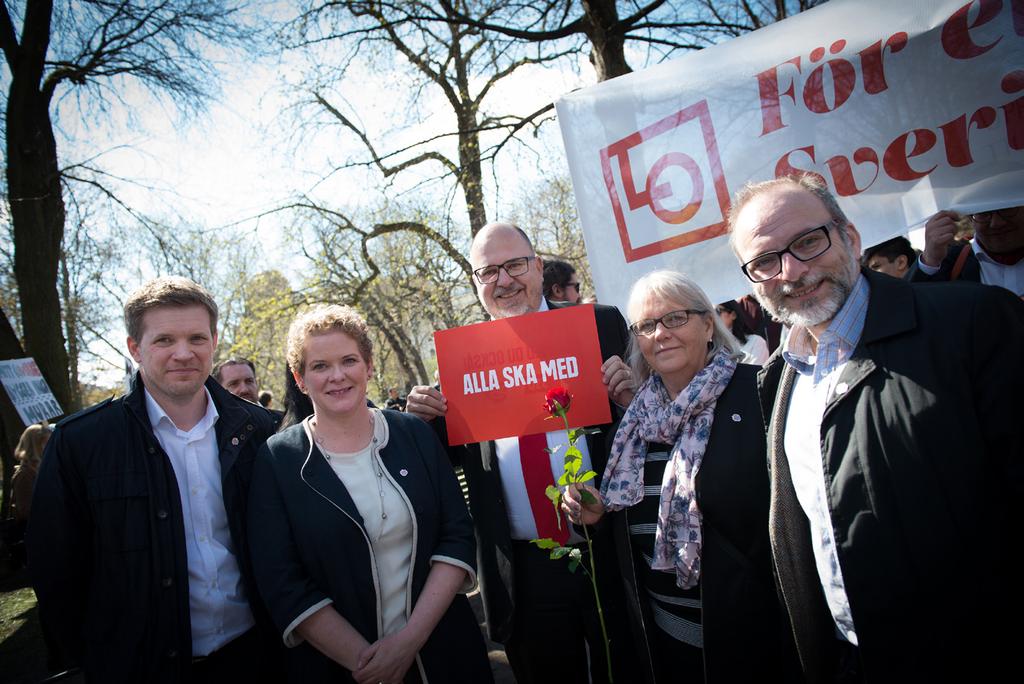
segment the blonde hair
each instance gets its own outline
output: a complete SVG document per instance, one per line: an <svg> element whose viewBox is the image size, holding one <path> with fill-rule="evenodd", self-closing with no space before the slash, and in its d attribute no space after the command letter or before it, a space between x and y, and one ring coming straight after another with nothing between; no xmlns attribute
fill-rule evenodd
<svg viewBox="0 0 1024 684"><path fill-rule="evenodd" d="M14 451L17 462L23 465L38 467L41 460L45 446L52 432L52 428L48 425L38 424L31 424L23 432Z"/></svg>
<svg viewBox="0 0 1024 684"><path fill-rule="evenodd" d="M177 276L164 276L147 281L130 295L124 306L124 321L129 337L140 342L143 334L143 317L147 311L160 307L172 307L203 306L209 314L211 334L215 336L218 319L218 308L211 294L200 285L186 278Z"/></svg>
<svg viewBox="0 0 1024 684"><path fill-rule="evenodd" d="M370 339L366 322L353 307L339 305L321 305L299 315L292 323L288 331L286 357L289 368L293 373L303 374L305 362L305 344L309 336L325 334L331 332L341 332L354 340L364 361L368 363L372 362L372 343Z"/></svg>
<svg viewBox="0 0 1024 684"><path fill-rule="evenodd" d="M713 326L711 346L705 357L705 364L722 349L733 355L737 355L740 350L735 339L716 314L715 307L706 294L694 281L678 272L669 270L657 270L644 276L634 283L630 293L627 309L631 322L636 322L640 308L649 298L676 303L683 308L700 311L702 316L709 316ZM631 334L627 349L627 363L635 376L641 383L649 377L652 370L640 350L636 335Z"/></svg>

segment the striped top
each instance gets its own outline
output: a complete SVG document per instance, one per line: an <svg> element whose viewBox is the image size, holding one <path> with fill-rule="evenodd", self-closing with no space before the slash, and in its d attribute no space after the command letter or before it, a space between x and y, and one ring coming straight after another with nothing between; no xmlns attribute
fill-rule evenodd
<svg viewBox="0 0 1024 684"><path fill-rule="evenodd" d="M655 625L675 639L698 648L702 648L700 585L688 590L678 588L674 571L653 570L651 566L664 470L669 459L670 445L653 443L648 445L648 452L644 468L644 498L626 511L636 568L642 594L646 593Z"/></svg>

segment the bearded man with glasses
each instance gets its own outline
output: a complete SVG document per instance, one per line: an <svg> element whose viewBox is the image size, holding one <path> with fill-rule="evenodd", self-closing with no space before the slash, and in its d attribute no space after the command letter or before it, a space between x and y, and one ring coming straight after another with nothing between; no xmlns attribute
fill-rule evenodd
<svg viewBox="0 0 1024 684"><path fill-rule="evenodd" d="M1019 296L1024 296L1024 207L1017 206L965 215L946 210L938 212L925 223L925 248L910 271L909 279L916 282L944 282L958 279L1003 287ZM968 245L953 241L965 221L973 231L974 238Z"/></svg>
<svg viewBox="0 0 1024 684"><path fill-rule="evenodd" d="M793 329L783 348L770 358L757 381L767 423L771 496L769 527L777 586L790 620L805 677L810 682L948 681L964 672L971 681L998 681L1011 666L1015 636L999 616L1021 614L1024 597L1014 550L1024 519L1019 501L1024 488L1024 423L1020 416L1019 383L1024 374L1024 303L1003 289L956 283L941 287L914 284L858 268L860 236L819 178L805 174L749 185L735 196L729 218L730 241L760 303Z"/></svg>
<svg viewBox="0 0 1024 684"><path fill-rule="evenodd" d="M518 684L603 682L608 677L599 620L588 578L581 572L570 573L567 563L550 561L547 552L529 543L531 539L567 534L564 545L579 545L584 538L563 521L561 528L548 532L545 527L555 528L555 513L542 492L562 474L567 435L563 429L542 434L513 437L448 449L452 461L462 465L469 491L469 502L477 535L478 571L489 638L503 643ZM524 231L509 223L494 223L486 225L473 239L469 255L478 297L492 319L508 318L565 306L542 297L544 265ZM597 572L611 645L615 680L629 682L633 659L625 621L621 584L617 582L615 556L608 528L594 531ZM595 305L595 317L603 364L602 369L609 399L620 407L628 405L635 389L631 373L622 360L629 336L621 313L615 307ZM432 423L443 444L447 444L445 424L446 399L439 389L418 385L408 395L406 411ZM605 425L576 444L583 453L583 468L603 473L607 457ZM614 406L613 417L622 413Z"/></svg>

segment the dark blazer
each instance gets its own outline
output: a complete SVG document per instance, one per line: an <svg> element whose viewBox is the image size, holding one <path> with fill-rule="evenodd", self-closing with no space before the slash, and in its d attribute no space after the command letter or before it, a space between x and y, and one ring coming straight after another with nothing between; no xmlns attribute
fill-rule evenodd
<svg viewBox="0 0 1024 684"><path fill-rule="evenodd" d="M1024 591L1019 580L1016 541L1024 523L1020 502L1024 489L1024 421L1021 416L1020 381L1024 374L1024 303L1004 289L967 283L913 284L866 271L871 293L862 336L826 404L821 430L822 457L833 529L866 681L946 681L955 673L969 670L976 681L995 681L1013 666L1015 631L1005 626L1005 617L1024 611ZM786 413L795 371L776 353L758 376L763 412L770 417L769 458L771 477L770 531L779 588L791 620L803 668L810 682L830 681L834 673L837 641L809 544L809 525L794 493L784 446Z"/></svg>
<svg viewBox="0 0 1024 684"><path fill-rule="evenodd" d="M462 466L469 491L469 502L477 538L479 580L489 636L493 641L506 642L512 634L515 601L512 562L512 544L494 441L447 448L452 462ZM614 355L624 356L629 336L624 319L616 307L595 305L595 317L603 361ZM607 450L604 443L606 429L597 434L587 435L587 443L594 470L599 473L603 472ZM604 546L610 547L610 536L599 533L595 543L595 558L610 558L611 554L600 550ZM447 444L444 419L435 419L432 423L443 444ZM556 309L566 305L549 303L549 308Z"/></svg>
<svg viewBox="0 0 1024 684"><path fill-rule="evenodd" d="M757 391L755 366L741 364L716 404L712 429L697 477L697 501L702 514L701 589L703 642L706 682L780 682L787 656L793 661L793 644L784 630L773 579L767 521L769 498L765 437ZM628 527L629 508L609 515L615 539L620 574L625 586L631 630L643 669L635 679L652 684L655 680L647 631L659 629L651 619L648 597L640 584Z"/></svg>
<svg viewBox="0 0 1024 684"><path fill-rule="evenodd" d="M44 454L34 494L34 510L27 534L29 568L39 603L41 621L70 663L83 666L88 682L185 682L191 679L191 641L188 576L182 507L173 468L149 425L141 376L136 375L131 393L78 412L58 424ZM253 463L257 450L273 430L273 419L266 409L230 394L211 378L205 382L219 414L215 429L219 453L224 504L242 578L258 626L270 628L253 583L245 531L246 504ZM267 656L280 651L271 640L263 651Z"/></svg>
<svg viewBox="0 0 1024 684"><path fill-rule="evenodd" d="M271 438L259 453L253 476L249 525L255 574L279 634L283 634L328 601L370 644L380 639L375 566L362 519L347 490L300 424L288 428ZM396 411L383 411L389 436L377 449L390 480L403 491L414 511L413 563L409 593L411 611L425 584L433 557L442 556L472 572L476 561L471 521L457 481L441 447L429 427L419 419ZM458 594L417 657L431 682L487 682L492 680L483 639L466 597ZM326 682L353 681L349 672L304 641L288 651L288 680L296 682Z"/></svg>
<svg viewBox="0 0 1024 684"><path fill-rule="evenodd" d="M910 268L904 278L912 282L949 282L954 266L961 251L966 246L962 243L953 243L949 248L946 255L939 266L939 270L933 275L926 274L920 268L920 257L914 260ZM968 244L965 249L969 250L957 280L979 283L981 282L981 271L980 264L973 250L972 246Z"/></svg>

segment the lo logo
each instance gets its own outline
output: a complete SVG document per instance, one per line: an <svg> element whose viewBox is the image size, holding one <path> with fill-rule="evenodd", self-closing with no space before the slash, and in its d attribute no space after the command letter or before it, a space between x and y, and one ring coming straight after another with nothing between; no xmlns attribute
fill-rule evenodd
<svg viewBox="0 0 1024 684"><path fill-rule="evenodd" d="M600 150L602 168L625 258L628 263L725 234L729 192L723 173L714 130L706 100L702 100ZM643 160L661 152L644 173Z"/></svg>

